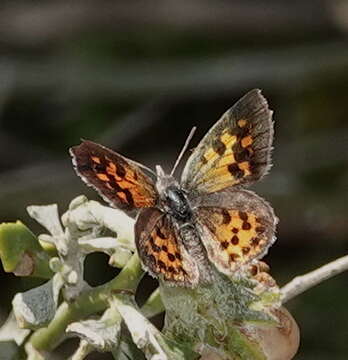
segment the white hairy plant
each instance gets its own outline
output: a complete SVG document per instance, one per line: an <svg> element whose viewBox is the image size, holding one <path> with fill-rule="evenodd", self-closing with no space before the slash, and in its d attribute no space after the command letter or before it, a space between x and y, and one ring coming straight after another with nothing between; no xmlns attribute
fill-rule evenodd
<svg viewBox="0 0 348 360"><path fill-rule="evenodd" d="M124 360L135 359L167 360L200 359L260 359L282 360L291 359L297 351L299 340L299 331L295 321L283 306L285 302L318 283L348 268L348 258L344 257L306 275L296 278L282 289L278 288L275 282L265 270L267 266L261 262L255 263L256 273L251 274L249 270L233 279L218 273L213 284L188 288L168 286L162 282L140 309L134 298L143 272L134 244L134 220L120 211L79 196L72 201L67 212L59 219L57 205L27 207L29 214L45 228L47 233L35 237L22 222L0 224L0 256L5 270L19 276L31 276L47 279L42 285L25 292L15 294L12 303L13 309L0 331L0 341L14 341L18 349L24 348L28 359L35 360L50 358L50 352L68 337L75 336L80 337L80 343L70 359L83 360L91 351L111 352L114 358ZM123 269L114 279L100 286L91 287L84 280L84 260L91 252L103 252L109 256L109 265ZM148 319L165 311L165 324L163 329L157 329ZM105 236L106 228L111 235Z"/></svg>

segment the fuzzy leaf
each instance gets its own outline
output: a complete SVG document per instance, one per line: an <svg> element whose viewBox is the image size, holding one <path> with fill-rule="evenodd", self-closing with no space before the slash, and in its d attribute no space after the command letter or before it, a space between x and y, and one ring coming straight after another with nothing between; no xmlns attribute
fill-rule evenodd
<svg viewBox="0 0 348 360"><path fill-rule="evenodd" d="M98 320L87 320L71 323L67 328L66 332L72 332L79 336L82 339L86 341L95 348L100 351L109 351L113 349L118 348L119 344L120 335L121 327L121 318L119 313L115 309L111 308L104 312L103 316Z"/></svg>
<svg viewBox="0 0 348 360"><path fill-rule="evenodd" d="M82 360L86 358L88 354L89 354L94 351L94 350L93 346L89 344L86 340L81 340L78 348L74 353L72 357L71 356L71 360Z"/></svg>
<svg viewBox="0 0 348 360"><path fill-rule="evenodd" d="M86 239L82 238L78 240L78 242L82 249L88 253L99 251L105 253L110 256L109 264L112 266L121 268L127 263L135 249L133 246L129 246L130 244L124 241L111 237L101 237L93 239Z"/></svg>
<svg viewBox="0 0 348 360"><path fill-rule="evenodd" d="M89 201L85 196L79 196L72 201L69 207L69 211L62 216L62 221L64 226L68 226L68 222L76 224L77 228L82 231L85 231L97 226L106 228L115 233L118 240L123 242L123 243L127 248L134 249L134 219L133 219L120 210L101 205L101 204L95 201ZM91 240L93 237L89 237Z"/></svg>
<svg viewBox="0 0 348 360"><path fill-rule="evenodd" d="M122 334L122 336L119 348L116 350L112 351L113 356L115 360L145 360L145 357L143 353L136 346L129 335L130 334Z"/></svg>
<svg viewBox="0 0 348 360"><path fill-rule="evenodd" d="M170 342L138 311L134 302L125 297L118 297L114 296L112 302L117 308L126 324L134 342L138 348L142 350L148 360L179 360L194 359L196 358L195 354L190 350L189 354L184 352L182 348L178 347L176 343Z"/></svg>
<svg viewBox="0 0 348 360"><path fill-rule="evenodd" d="M59 220L58 208L56 204L51 205L37 206L33 205L26 208L30 216L43 226L45 228L54 236L58 236L63 235L63 230Z"/></svg>
<svg viewBox="0 0 348 360"><path fill-rule="evenodd" d="M44 326L54 317L57 307L59 292L63 284L62 277L57 273L53 278L44 284L23 293L17 293L12 302L14 314L20 327L33 329Z"/></svg>
<svg viewBox="0 0 348 360"><path fill-rule="evenodd" d="M22 345L22 344L27 336L29 335L30 331L29 329L23 329L19 328L19 327L13 312L11 312L9 316L5 322L0 329L0 340L1 342L10 341L15 341L18 346Z"/></svg>
<svg viewBox="0 0 348 360"><path fill-rule="evenodd" d="M250 323L268 324L276 327L277 321L271 311L279 306L279 297L273 296L274 303L271 302L272 296L267 297L263 292L262 296L254 292L255 282L251 281L246 275L235 279L230 279L216 271L214 280L209 286L201 285L193 289L166 286L165 282L160 284L161 297L166 309L166 317L164 334L175 341L190 348L199 349L200 354L204 351L212 356L217 353L224 354L224 359L245 359L265 360L266 358L262 350L255 340L246 337L244 327L248 327ZM263 302L261 297L266 297L268 301ZM271 288L272 294L275 289Z"/></svg>
<svg viewBox="0 0 348 360"><path fill-rule="evenodd" d="M160 313L165 311L165 310L161 297L160 292L158 287L148 298L143 306L142 305L141 311L144 316L148 318L150 318Z"/></svg>

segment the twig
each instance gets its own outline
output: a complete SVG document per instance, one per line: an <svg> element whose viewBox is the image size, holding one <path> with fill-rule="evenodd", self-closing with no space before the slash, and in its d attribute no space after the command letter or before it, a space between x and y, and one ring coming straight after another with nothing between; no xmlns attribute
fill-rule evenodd
<svg viewBox="0 0 348 360"><path fill-rule="evenodd" d="M159 314L166 310L165 309L165 308L160 295L159 288L157 288L150 296L142 307L141 310L142 314L146 317L149 318Z"/></svg>
<svg viewBox="0 0 348 360"><path fill-rule="evenodd" d="M91 314L104 310L108 305L108 299L112 291L123 289L124 290L135 291L143 273L138 256L135 253L118 276L109 282L81 295L74 303L63 302L58 309L53 320L47 327L36 330L31 337L29 341L34 348L40 351L45 351L52 350L59 342L63 336L67 325Z"/></svg>
<svg viewBox="0 0 348 360"><path fill-rule="evenodd" d="M301 276L296 277L281 289L282 303L285 303L303 292L326 280L344 271L348 270L348 255L347 255L325 265L313 271Z"/></svg>

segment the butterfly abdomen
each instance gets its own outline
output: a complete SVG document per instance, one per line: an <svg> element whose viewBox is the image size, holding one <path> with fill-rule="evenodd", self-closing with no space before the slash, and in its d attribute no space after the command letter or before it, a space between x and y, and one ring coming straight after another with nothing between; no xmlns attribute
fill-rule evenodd
<svg viewBox="0 0 348 360"><path fill-rule="evenodd" d="M189 253L190 257L194 262L198 270L198 282L202 284L204 283L208 283L212 281L212 264L208 260L206 249L204 247L198 231L195 225L195 221L189 221L179 226L178 230L177 230L182 240L183 245L188 253Z"/></svg>

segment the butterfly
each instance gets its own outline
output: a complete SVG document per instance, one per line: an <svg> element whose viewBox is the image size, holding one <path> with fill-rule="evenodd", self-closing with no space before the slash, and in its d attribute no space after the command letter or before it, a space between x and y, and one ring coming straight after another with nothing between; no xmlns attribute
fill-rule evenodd
<svg viewBox="0 0 348 360"><path fill-rule="evenodd" d="M161 166L156 165L156 173L142 165L94 142L86 141L70 149L75 170L84 182L96 189L103 198L113 206L127 211L138 210L135 226L135 240L137 250L144 268L152 275L169 284L191 287L211 281L213 268L228 276L232 276L264 255L275 239L275 230L277 219L271 207L267 202L245 187L263 177L270 170L273 135L272 113L260 90L254 89L249 92L225 112L199 143L190 156L183 170L180 182L175 179L173 174L191 139L194 129L187 140L171 173L166 175Z"/></svg>

